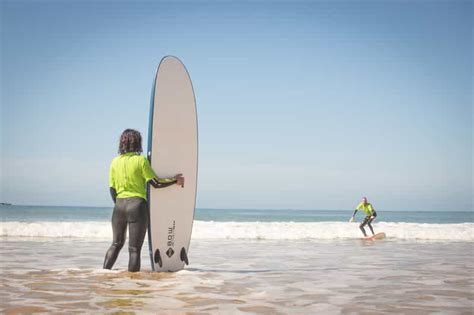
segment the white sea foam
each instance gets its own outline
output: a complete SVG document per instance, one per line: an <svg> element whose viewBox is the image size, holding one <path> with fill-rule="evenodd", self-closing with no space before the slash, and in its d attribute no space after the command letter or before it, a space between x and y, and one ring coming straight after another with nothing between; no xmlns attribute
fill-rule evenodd
<svg viewBox="0 0 474 315"><path fill-rule="evenodd" d="M286 240L349 239L360 238L361 234L357 223L335 222L227 222L195 221L193 229L193 239L230 239L271 240ZM110 239L111 235L111 222L29 222L7 222L0 223L0 237L30 237L67 238ZM474 223L443 224L398 223L388 222L378 222L373 225L376 232L385 232L390 239L421 240L474 241Z"/></svg>
<svg viewBox="0 0 474 315"><path fill-rule="evenodd" d="M193 236L199 239L260 239L283 240L316 239L342 239L361 238L361 233L358 227L358 223L334 222L306 222L302 223L286 222L270 222L266 223L254 222L198 222L193 232ZM450 224L430 224L408 223L395 223L381 222L373 225L375 232L385 232L389 238L415 240L415 239L430 240L449 240L470 241L474 240L474 223ZM369 232L367 226L365 231Z"/></svg>

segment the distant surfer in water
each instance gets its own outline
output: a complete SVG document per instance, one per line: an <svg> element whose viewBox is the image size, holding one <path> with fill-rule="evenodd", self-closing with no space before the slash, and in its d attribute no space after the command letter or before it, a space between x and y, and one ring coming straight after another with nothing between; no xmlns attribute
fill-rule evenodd
<svg viewBox="0 0 474 315"><path fill-rule="evenodd" d="M129 227L129 259L128 271L132 272L136 272L140 270L140 257L141 249L148 226L148 206L146 198L146 185L147 183L156 188L162 188L176 184L182 186L184 185L184 178L181 173L171 178L159 178L152 169L148 160L142 154L142 138L138 131L131 129L126 129L122 134L120 138L119 149L119 155L112 160L110 168L109 179L110 193L115 205L112 216L113 242L106 254L103 267L105 269L111 269L114 264L125 241L127 226Z"/></svg>
<svg viewBox="0 0 474 315"><path fill-rule="evenodd" d="M377 214L375 210L371 204L367 202L367 198L363 197L361 202L356 208L349 222L353 221L358 210L362 210L365 212L366 216L363 221L360 225L359 227L366 238L367 236L366 232L363 226L368 225L372 233L372 235L375 235L374 231L371 225L372 221L376 218Z"/></svg>

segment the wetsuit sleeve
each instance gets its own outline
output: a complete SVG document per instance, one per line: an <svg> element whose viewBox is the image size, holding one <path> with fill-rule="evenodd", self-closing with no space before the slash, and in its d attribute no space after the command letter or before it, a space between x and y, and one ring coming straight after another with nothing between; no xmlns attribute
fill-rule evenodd
<svg viewBox="0 0 474 315"><path fill-rule="evenodd" d="M155 178L147 182L155 188L164 188L173 185L177 182L175 179L169 182L163 183L160 182Z"/></svg>
<svg viewBox="0 0 474 315"><path fill-rule="evenodd" d="M177 180L173 177L171 178L156 178L157 182L161 184L173 184L177 182Z"/></svg>
<svg viewBox="0 0 474 315"><path fill-rule="evenodd" d="M354 211L352 216L354 217L355 215L362 206L362 203L360 203L356 208Z"/></svg>
<svg viewBox="0 0 474 315"><path fill-rule="evenodd" d="M143 171L143 175L146 181L156 188L161 188L169 186L176 183L176 179L174 177L170 178L159 178L153 170L150 165L149 161L145 158L143 156L143 163L142 167ZM166 186L162 185L158 187L157 187L153 184L167 184Z"/></svg>
<svg viewBox="0 0 474 315"><path fill-rule="evenodd" d="M375 212L375 210L371 204L369 205L369 209L373 215Z"/></svg>
<svg viewBox="0 0 474 315"><path fill-rule="evenodd" d="M115 205L116 201L117 193L115 189L116 188L110 187L110 191L111 197Z"/></svg>

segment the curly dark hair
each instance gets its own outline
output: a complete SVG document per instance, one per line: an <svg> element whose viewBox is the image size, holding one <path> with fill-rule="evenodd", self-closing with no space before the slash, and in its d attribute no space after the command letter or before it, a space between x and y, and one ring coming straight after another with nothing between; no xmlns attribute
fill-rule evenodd
<svg viewBox="0 0 474 315"><path fill-rule="evenodd" d="M121 135L119 144L119 148L118 153L123 154L130 152L135 152L140 153L143 151L142 148L142 138L140 132L137 131L133 129L125 129Z"/></svg>

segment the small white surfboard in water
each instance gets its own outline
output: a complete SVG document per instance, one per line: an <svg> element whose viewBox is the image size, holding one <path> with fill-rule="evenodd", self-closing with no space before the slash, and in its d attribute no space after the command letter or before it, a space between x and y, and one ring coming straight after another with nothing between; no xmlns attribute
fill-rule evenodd
<svg viewBox="0 0 474 315"><path fill-rule="evenodd" d="M383 232L382 232L375 234L375 235L362 238L364 240L380 240L386 238L386 234Z"/></svg>
<svg viewBox="0 0 474 315"><path fill-rule="evenodd" d="M171 177L179 173L183 174L185 178L185 187L174 185L164 188L156 189L152 187L148 187L148 197L150 212L150 219L148 233L152 270L157 271L173 272L181 270L188 261L188 253L193 223L195 206L197 182L198 141L197 132L197 119L195 98L191 81L188 72L183 64L177 57L167 56L160 61L156 74L151 97L149 126L148 155L152 167L159 177Z"/></svg>

